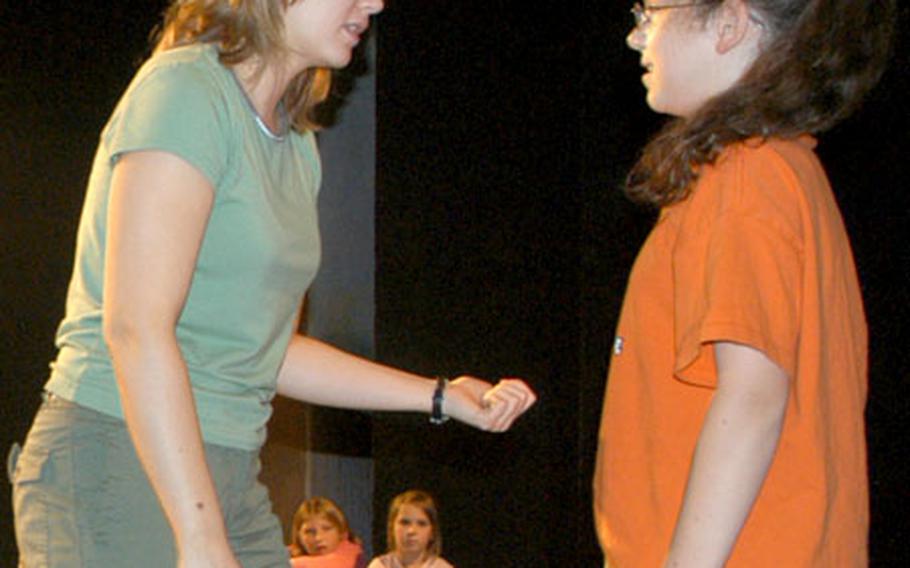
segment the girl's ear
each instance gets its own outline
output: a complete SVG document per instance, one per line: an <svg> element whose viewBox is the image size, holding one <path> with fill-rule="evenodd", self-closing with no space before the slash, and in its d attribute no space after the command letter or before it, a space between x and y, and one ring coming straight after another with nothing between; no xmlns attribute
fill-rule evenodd
<svg viewBox="0 0 910 568"><path fill-rule="evenodd" d="M712 24L716 30L717 38L715 48L718 54L725 54L740 45L745 39L752 24L747 3L743 0L725 0L712 16L713 20Z"/></svg>

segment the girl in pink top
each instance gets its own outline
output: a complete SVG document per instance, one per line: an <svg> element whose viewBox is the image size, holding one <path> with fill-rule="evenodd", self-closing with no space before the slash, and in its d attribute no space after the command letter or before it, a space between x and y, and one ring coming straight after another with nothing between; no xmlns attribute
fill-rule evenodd
<svg viewBox="0 0 910 568"><path fill-rule="evenodd" d="M437 507L432 497L428 493L418 490L411 490L398 495L392 502L389 509L387 534L389 553L373 559L367 568L453 568L453 566L441 557L441 536L439 527Z"/></svg>

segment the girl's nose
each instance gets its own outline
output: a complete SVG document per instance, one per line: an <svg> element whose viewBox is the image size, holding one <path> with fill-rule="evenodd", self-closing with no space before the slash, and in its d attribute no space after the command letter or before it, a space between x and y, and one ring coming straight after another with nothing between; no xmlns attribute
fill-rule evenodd
<svg viewBox="0 0 910 568"><path fill-rule="evenodd" d="M645 33L637 26L635 26L626 37L626 43L629 48L636 51L642 51L644 48Z"/></svg>

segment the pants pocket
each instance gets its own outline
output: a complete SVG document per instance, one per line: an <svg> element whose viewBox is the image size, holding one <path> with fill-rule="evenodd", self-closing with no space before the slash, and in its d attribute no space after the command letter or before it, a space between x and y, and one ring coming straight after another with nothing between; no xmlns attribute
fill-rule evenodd
<svg viewBox="0 0 910 568"><path fill-rule="evenodd" d="M49 466L49 453L40 449L28 451L19 450L14 454L11 450L8 462L9 473L13 487L13 503L15 515L15 533L20 555L20 567L48 566L48 549L49 529L46 493L40 486Z"/></svg>
<svg viewBox="0 0 910 568"><path fill-rule="evenodd" d="M9 460L12 466L13 492L12 490L16 540L19 551L20 568L48 568L89 566L82 560L82 549L77 527L74 500L76 493L73 483L73 434L75 410L55 406L51 400L46 400L38 411L18 457Z"/></svg>
<svg viewBox="0 0 910 568"><path fill-rule="evenodd" d="M38 450L23 454L21 446L16 442L10 450L7 464L10 481L13 485L33 483L41 480L43 472L48 460L48 454L46 451Z"/></svg>
<svg viewBox="0 0 910 568"><path fill-rule="evenodd" d="M13 482L15 469L18 461L19 456L21 453L21 447L19 443L15 442L10 447L7 458L7 476L11 485Z"/></svg>

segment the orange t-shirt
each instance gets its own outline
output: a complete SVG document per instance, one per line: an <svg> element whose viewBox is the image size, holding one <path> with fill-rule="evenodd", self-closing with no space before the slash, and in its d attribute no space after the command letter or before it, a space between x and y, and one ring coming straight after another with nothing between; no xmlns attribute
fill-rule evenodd
<svg viewBox="0 0 910 568"><path fill-rule="evenodd" d="M785 370L792 382L779 446L761 491L733 550L728 567L858 567L867 565L868 498L864 428L866 392L867 333L859 285L846 231L824 172L813 151L814 140L807 136L794 140L749 141L726 148L714 165L705 167L690 198L664 209L634 264L617 330L603 411L594 484L597 532L610 568L647 568L659 566L667 551L679 511L694 448L717 381L712 342L731 341L758 348Z"/></svg>
<svg viewBox="0 0 910 568"><path fill-rule="evenodd" d="M307 555L292 557L290 564L291 568L359 568L365 566L365 560L362 547L359 543L352 542L348 540L342 540L338 547L330 553L317 556L311 556Z"/></svg>

